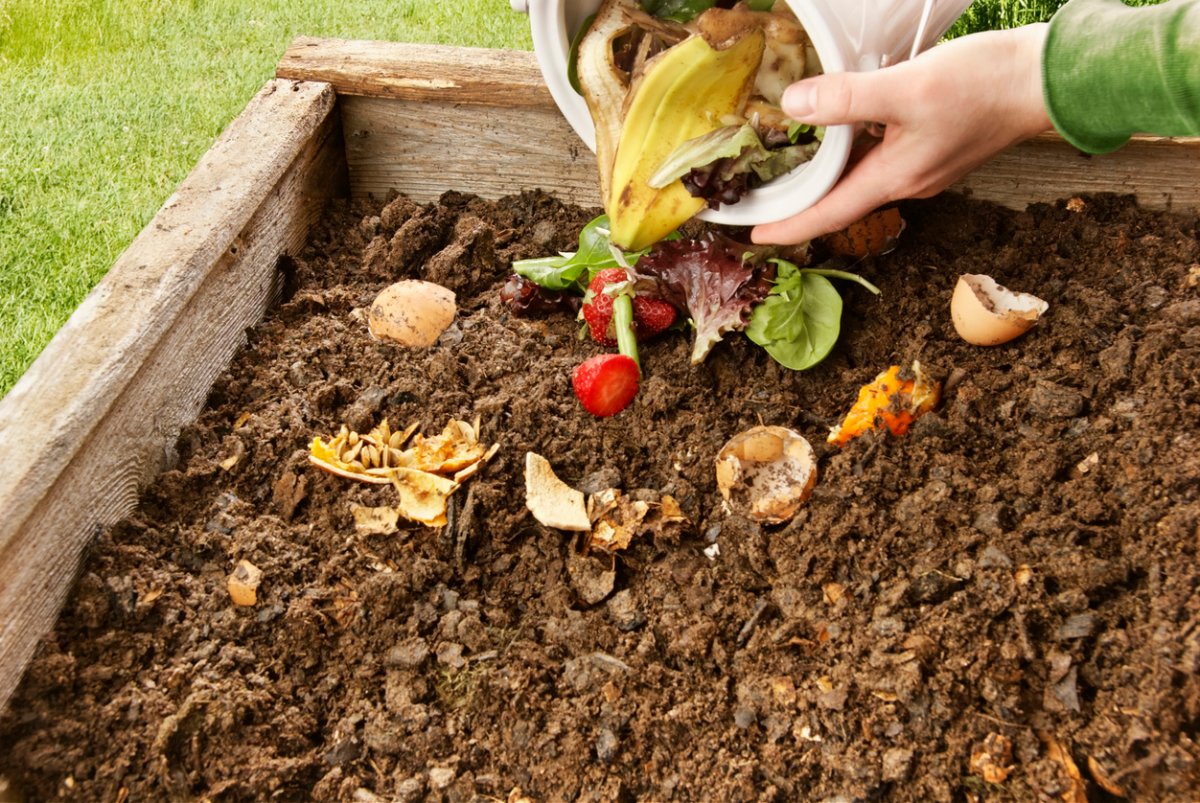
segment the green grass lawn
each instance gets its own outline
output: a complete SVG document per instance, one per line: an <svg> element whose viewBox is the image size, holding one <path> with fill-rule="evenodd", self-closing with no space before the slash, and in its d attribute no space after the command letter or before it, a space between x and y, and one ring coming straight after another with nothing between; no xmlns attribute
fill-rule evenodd
<svg viewBox="0 0 1200 803"><path fill-rule="evenodd" d="M293 36L309 35L529 49L528 22L503 0L472 0L454 4L417 0L0 0L0 171L0 396L8 391L74 309L224 129L268 78ZM956 32L1011 25L1048 17L1064 0L977 0Z"/></svg>
<svg viewBox="0 0 1200 803"><path fill-rule="evenodd" d="M281 55L295 35L310 35L530 49L527 19L502 0L476 0L452 4L413 0L0 0L0 165L0 395L7 392L91 288L148 221L221 132L272 74Z"/></svg>

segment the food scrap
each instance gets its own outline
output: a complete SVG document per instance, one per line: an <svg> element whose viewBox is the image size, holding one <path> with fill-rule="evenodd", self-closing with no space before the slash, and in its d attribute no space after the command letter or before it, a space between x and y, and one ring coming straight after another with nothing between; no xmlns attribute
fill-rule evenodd
<svg viewBox="0 0 1200 803"><path fill-rule="evenodd" d="M610 554L627 548L639 530L650 509L646 502L629 498L616 489L610 488L593 495L588 499L589 518L593 524L590 535L585 544L584 551L598 550Z"/></svg>
<svg viewBox="0 0 1200 803"><path fill-rule="evenodd" d="M1006 343L1025 333L1036 324L1048 309L1048 303L1033 295L1011 291L997 283L992 277L979 274L965 274L959 277L951 301L951 316L955 329L962 338L973 345L992 346Z"/></svg>
<svg viewBox="0 0 1200 803"><path fill-rule="evenodd" d="M424 348L433 345L454 319L456 313L455 294L441 285L419 280L405 280L390 285L378 294L368 311L368 328L373 337L391 340L403 346Z"/></svg>
<svg viewBox="0 0 1200 803"><path fill-rule="evenodd" d="M526 456L525 475L526 505L537 521L549 527L571 531L590 532L592 521L588 518L584 495L579 491L572 488L558 478L548 460L534 452L528 452Z"/></svg>
<svg viewBox="0 0 1200 803"><path fill-rule="evenodd" d="M675 498L667 494L642 493L636 499L612 487L587 496L558 479L549 462L540 455L530 452L526 456L526 506L540 523L556 529L586 533L581 543L582 553L594 551L613 557L631 544L634 538L646 534L676 536L679 528L689 522Z"/></svg>
<svg viewBox="0 0 1200 803"><path fill-rule="evenodd" d="M862 387L857 400L841 424L832 428L827 441L840 446L869 431L885 428L894 435L904 435L916 419L935 408L940 400L941 384L929 378L922 370L919 362L914 361L910 369L906 370L894 365L878 375L871 383Z"/></svg>
<svg viewBox="0 0 1200 803"><path fill-rule="evenodd" d="M627 250L638 250L656 242L708 205L733 204L747 192L813 158L823 132L790 120L779 107L783 88L820 68L806 33L788 8L758 11L745 4L729 10L699 3L685 10L680 4L640 3L635 0L604 0L579 41L575 66L579 87L595 123L597 160L602 201L611 219L613 243Z"/></svg>
<svg viewBox="0 0 1200 803"><path fill-rule="evenodd" d="M906 225L897 207L887 207L875 211L844 229L824 236L820 241L833 255L856 258L863 258L885 254L894 249Z"/></svg>
<svg viewBox="0 0 1200 803"><path fill-rule="evenodd" d="M629 547L636 537L649 535L658 538L676 539L681 529L690 523L676 499L668 494L642 494L636 499L611 487L588 497L588 511L593 527L584 544L584 551L596 551L615 557L616 553Z"/></svg>
<svg viewBox="0 0 1200 803"><path fill-rule="evenodd" d="M257 590L264 572L248 560L242 559L236 566L228 578L227 585L228 592L235 605L242 606L254 606L257 602Z"/></svg>
<svg viewBox="0 0 1200 803"><path fill-rule="evenodd" d="M799 434L785 427L771 426L758 426L737 434L722 447L716 459L716 477L719 491L735 512L762 523L781 523L791 519L811 494L817 478L816 462L811 444Z"/></svg>
<svg viewBox="0 0 1200 803"><path fill-rule="evenodd" d="M390 484L397 489L401 500L395 511L404 518L434 527L445 526L447 498L499 450L498 443L486 448L478 441L479 421L471 424L452 418L440 434L428 438L416 433L417 424L393 433L386 418L366 435L352 431L344 424L339 433L327 442L317 435L310 445L309 462L323 470L348 479L375 484ZM356 513L356 527L372 527L376 524L360 524ZM411 437L412 443L404 448Z"/></svg>
<svg viewBox="0 0 1200 803"><path fill-rule="evenodd" d="M355 524L355 530L360 533L366 534L387 535L396 532L399 515L396 508L387 506L377 507L367 507L353 504L351 511Z"/></svg>

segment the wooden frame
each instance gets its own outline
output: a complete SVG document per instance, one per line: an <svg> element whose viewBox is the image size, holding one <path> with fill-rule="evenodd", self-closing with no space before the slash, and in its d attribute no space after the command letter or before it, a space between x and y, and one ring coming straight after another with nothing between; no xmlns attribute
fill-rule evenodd
<svg viewBox="0 0 1200 803"><path fill-rule="evenodd" d="M97 532L133 511L141 488L168 464L179 429L197 415L213 382L279 292L282 257L303 247L310 225L332 196L381 196L396 189L423 203L450 189L496 198L525 189L546 188L575 203L598 205L593 157L560 117L530 53L400 44L300 38L283 55L276 78L265 85L98 285L0 405L0 510L0 708L5 706L40 638L50 630L73 584L83 552ZM1200 140L1138 139L1113 156L1083 157L1057 137L1045 136L1023 144L976 171L959 188L1012 207L1084 193L1131 192L1150 208L1200 208Z"/></svg>
<svg viewBox="0 0 1200 803"><path fill-rule="evenodd" d="M594 158L557 111L532 53L325 39L298 38L279 63L277 77L330 82L341 99L351 181L355 195L380 195L398 187L418 201L430 201L447 188L470 190L490 199L533 186L554 191L566 200L585 205L599 205ZM1083 155L1056 135L1047 133L1015 147L973 172L954 189L1013 208L1084 194L1111 192L1136 195L1143 206L1161 209L1200 208L1200 138L1178 139L1139 137L1115 153L1102 156Z"/></svg>

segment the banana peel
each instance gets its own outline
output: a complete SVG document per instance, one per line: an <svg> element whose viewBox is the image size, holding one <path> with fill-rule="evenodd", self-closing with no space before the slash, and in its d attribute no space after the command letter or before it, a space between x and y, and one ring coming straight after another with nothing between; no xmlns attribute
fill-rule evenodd
<svg viewBox="0 0 1200 803"><path fill-rule="evenodd" d="M692 197L678 180L658 190L648 185L661 164L680 144L724 126L723 118L741 112L752 91L764 51L765 34L755 28L713 46L703 35L693 34L651 56L648 50L663 37L643 36L628 85L614 58L614 47L640 21L638 11L617 0L606 0L580 44L577 65L579 80L596 128L596 152L602 197L609 219L612 244L628 251L640 250L658 241L703 209L705 200Z"/></svg>

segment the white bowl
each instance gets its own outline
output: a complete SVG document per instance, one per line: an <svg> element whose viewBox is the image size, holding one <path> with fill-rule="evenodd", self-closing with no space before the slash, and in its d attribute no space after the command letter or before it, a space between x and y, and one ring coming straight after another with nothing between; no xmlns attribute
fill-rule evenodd
<svg viewBox="0 0 1200 803"><path fill-rule="evenodd" d="M963 11L971 0L786 0L813 43L825 73L877 69L884 63L894 63L908 56L927 2L931 5L921 49L934 43ZM749 226L781 220L812 206L829 191L846 167L854 135L853 125L827 126L823 141L812 160L748 193L739 203L701 211L700 219L719 224ZM571 36L600 5L600 0L522 0L529 15L536 57L551 94L573 129L593 152L595 148L595 128L585 101L568 83L567 67ZM522 3L512 0L515 8Z"/></svg>

